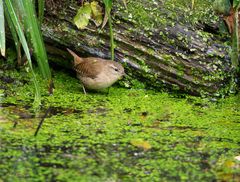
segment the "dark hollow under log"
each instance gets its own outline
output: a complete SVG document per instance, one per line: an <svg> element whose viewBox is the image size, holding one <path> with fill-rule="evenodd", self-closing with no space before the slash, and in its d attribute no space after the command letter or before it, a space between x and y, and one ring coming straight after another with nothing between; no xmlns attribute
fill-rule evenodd
<svg viewBox="0 0 240 182"><path fill-rule="evenodd" d="M115 60L122 63L125 67L129 76L143 82L149 87L154 87L160 89L178 90L195 95L217 95L226 94L229 90L233 74L229 53L229 47L223 45L223 41L217 34L217 26L218 17L215 16L210 3L206 0L199 0L192 10L188 0L160 0L156 1L140 0L129 0L127 10L120 1L113 1L114 6L112 12L115 41L116 43L115 56ZM47 49L50 55L54 55L55 59L49 59L65 67L71 68L70 57L66 52L66 48L70 48L82 56L94 56L106 58L110 58L110 51L108 29L107 24L103 29L95 27L94 23L90 23L87 29L80 30L71 22L79 7L78 2L68 0L56 1L47 1L45 17L42 27L44 38L47 45Z"/></svg>

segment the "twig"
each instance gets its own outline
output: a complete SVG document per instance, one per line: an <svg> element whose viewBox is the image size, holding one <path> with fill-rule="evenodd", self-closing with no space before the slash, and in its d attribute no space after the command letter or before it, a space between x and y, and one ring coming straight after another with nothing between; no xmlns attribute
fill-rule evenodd
<svg viewBox="0 0 240 182"><path fill-rule="evenodd" d="M50 111L51 111L51 107L50 106L47 110L39 123L39 124L35 132L34 136L36 137L38 133L38 132L40 129L42 125L44 120L47 116Z"/></svg>

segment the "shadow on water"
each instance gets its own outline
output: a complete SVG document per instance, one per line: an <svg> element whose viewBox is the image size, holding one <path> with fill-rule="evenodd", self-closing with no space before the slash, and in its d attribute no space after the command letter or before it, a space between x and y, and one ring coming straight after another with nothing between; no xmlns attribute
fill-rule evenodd
<svg viewBox="0 0 240 182"><path fill-rule="evenodd" d="M51 117L55 115L67 115L76 113L81 114L82 112L82 110L80 110L69 108L56 107L42 108L39 113L35 113L31 110L31 106L30 105L26 105L22 107L18 106L17 104L9 103L2 103L0 106L9 112L18 116L19 119L39 118L42 118L48 110L48 115L45 117ZM50 108L50 110L48 109Z"/></svg>
<svg viewBox="0 0 240 182"><path fill-rule="evenodd" d="M39 123L37 128L36 129L34 136L38 136L37 135L43 123L46 118L50 118L53 116L59 115L66 116L72 114L82 114L82 110L72 109L72 108L52 107L48 107L47 109L43 108L37 113L33 112L30 105L26 105L22 107L18 106L17 104L9 103L2 103L0 109L4 109L5 115L8 116L12 115L14 116L13 123L13 128L16 128L19 122L21 122L21 120L25 120L27 121L30 119L39 120Z"/></svg>

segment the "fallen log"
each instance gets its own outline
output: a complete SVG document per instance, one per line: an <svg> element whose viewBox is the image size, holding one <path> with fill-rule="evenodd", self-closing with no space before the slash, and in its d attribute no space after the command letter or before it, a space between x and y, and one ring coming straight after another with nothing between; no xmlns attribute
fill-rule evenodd
<svg viewBox="0 0 240 182"><path fill-rule="evenodd" d="M167 0L154 1L142 0L130 0L127 5L127 10L121 2L114 1L112 14L114 31L114 36L116 45L115 52L115 60L124 64L131 85L131 79L137 79L145 84L146 88L153 87L157 89L164 89L181 91L195 95L219 95L228 93L231 86L233 73L229 55L230 47L223 44L224 40L218 34L218 17L214 15L209 1L203 0L199 1L192 10L189 1L177 0L173 1ZM108 29L107 25L103 29L95 27L93 23L89 24L87 29L80 30L72 23L72 19L76 14L79 4L66 0L56 1L52 0L47 2L45 18L42 27L44 38L47 44L47 48L51 61L68 68L71 68L71 57L66 53L66 48L70 48L83 57L94 56L110 59L110 51Z"/></svg>

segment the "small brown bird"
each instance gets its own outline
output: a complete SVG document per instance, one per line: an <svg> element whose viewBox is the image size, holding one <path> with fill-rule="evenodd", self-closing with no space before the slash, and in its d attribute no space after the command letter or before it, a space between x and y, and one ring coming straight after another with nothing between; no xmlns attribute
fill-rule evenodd
<svg viewBox="0 0 240 182"><path fill-rule="evenodd" d="M81 81L83 85L83 90L86 95L85 86L87 89L94 90L99 90L110 87L110 86L118 80L121 79L124 74L124 69L122 65L116 62L111 60L107 60L99 58L94 57L82 58L69 49L67 49L69 52L74 58L74 64L73 69L77 72L77 76Z"/></svg>

